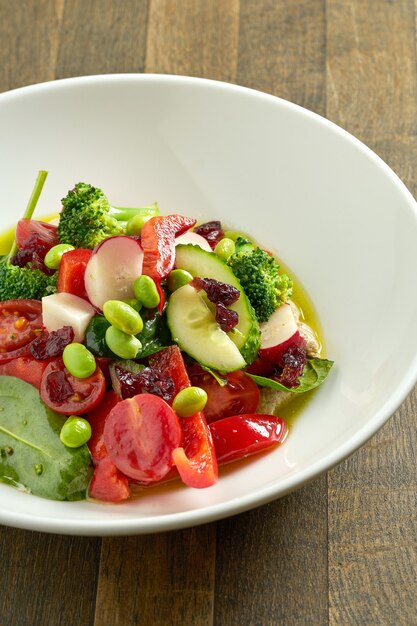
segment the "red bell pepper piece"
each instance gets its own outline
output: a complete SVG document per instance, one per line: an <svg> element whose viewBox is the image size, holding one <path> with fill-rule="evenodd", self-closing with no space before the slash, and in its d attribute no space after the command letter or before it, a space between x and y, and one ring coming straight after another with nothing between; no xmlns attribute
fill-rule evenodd
<svg viewBox="0 0 417 626"><path fill-rule="evenodd" d="M58 292L66 292L84 298L88 298L85 288L84 279L85 269L93 251L86 249L74 249L63 254L60 265L58 274L57 289Z"/></svg>
<svg viewBox="0 0 417 626"><path fill-rule="evenodd" d="M175 214L165 216L156 216L147 221L142 228L141 233L141 243L144 253L144 257L142 273L151 277L156 283L161 299L159 306L159 311L163 310L165 299L160 283L170 272L174 266L175 258L175 237L182 234L195 225L197 220Z"/></svg>
<svg viewBox="0 0 417 626"><path fill-rule="evenodd" d="M282 443L288 432L287 425L283 419L275 416L262 414L249 414L232 416L213 422L209 426L212 435L218 462L225 463L249 456L278 443Z"/></svg>
<svg viewBox="0 0 417 626"><path fill-rule="evenodd" d="M105 501L115 503L120 502L127 499L130 495L128 478L122 474L108 457L99 462L95 468L89 488L89 496L100 501Z"/></svg>
<svg viewBox="0 0 417 626"><path fill-rule="evenodd" d="M199 412L190 417L180 419L183 435L183 447L176 448L173 452L173 459L181 478L185 484L192 487L201 488L210 486L216 482L218 477L217 461L211 434L206 423L203 413ZM190 386L190 382L180 350L176 345L164 349L150 357L150 364L174 380L176 394L182 389Z"/></svg>
<svg viewBox="0 0 417 626"><path fill-rule="evenodd" d="M129 497L129 482L127 477L122 472L121 473L108 456L103 435L104 427L107 417L111 411L121 399L115 392L111 391L106 393L102 401L98 407L90 412L87 417L92 429L92 435L88 443L89 448L95 465L94 473L89 488L89 495L94 499L110 502L119 502L125 500Z"/></svg>

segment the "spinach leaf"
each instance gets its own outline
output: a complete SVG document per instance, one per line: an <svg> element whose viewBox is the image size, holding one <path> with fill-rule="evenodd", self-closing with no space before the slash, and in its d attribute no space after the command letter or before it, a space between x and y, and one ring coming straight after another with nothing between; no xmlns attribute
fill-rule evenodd
<svg viewBox="0 0 417 626"><path fill-rule="evenodd" d="M311 390L319 386L326 378L334 362L326 359L315 358L307 359L307 361L303 373L299 378L299 385L293 388L289 388L272 379L260 376L248 374L247 375L255 381L260 387L269 387L278 391L289 392L297 394L303 393Z"/></svg>
<svg viewBox="0 0 417 626"><path fill-rule="evenodd" d="M140 313L144 324L143 330L135 336L141 341L142 347L135 358L140 359L144 358L172 344L171 336L166 321L166 315L164 311L161 315L156 309L142 309ZM108 347L105 340L105 333L110 324L103 315L95 315L90 322L86 330L85 343L86 347L96 356L109 357L115 359L120 359Z"/></svg>
<svg viewBox="0 0 417 626"><path fill-rule="evenodd" d="M86 445L76 449L66 448L60 440L59 434L66 417L54 412L43 403L35 387L15 377L0 376L0 481L28 491L41 497L57 500L78 500L86 498L86 492L92 473L92 465L89 451Z"/></svg>

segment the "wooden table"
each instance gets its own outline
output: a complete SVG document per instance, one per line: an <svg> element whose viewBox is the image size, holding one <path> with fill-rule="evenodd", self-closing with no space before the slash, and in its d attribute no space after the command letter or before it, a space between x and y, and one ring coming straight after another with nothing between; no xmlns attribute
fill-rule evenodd
<svg viewBox="0 0 417 626"><path fill-rule="evenodd" d="M272 504L216 524L154 536L104 539L51 536L1 527L0 542L2 582L0 588L0 622L1 626L166 625L198 626L299 625L417 625L416 536L416 396L414 392L373 440L335 469L299 491ZM123 72L154 72L200 76L238 83L290 99L338 123L372 147L397 172L415 195L417 188L417 97L415 1L411 0L28 0L0 0L0 91L43 81L78 75Z"/></svg>

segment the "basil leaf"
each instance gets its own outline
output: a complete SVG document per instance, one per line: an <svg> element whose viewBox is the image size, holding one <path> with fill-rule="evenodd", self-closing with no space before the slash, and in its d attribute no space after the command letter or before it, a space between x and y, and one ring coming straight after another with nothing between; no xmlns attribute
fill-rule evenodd
<svg viewBox="0 0 417 626"><path fill-rule="evenodd" d="M0 481L28 491L41 497L57 500L77 500L84 499L92 473L92 465L89 451L86 445L75 449L67 448L60 440L60 429L67 418L48 408L42 401L35 387L15 377L0 376Z"/></svg>
<svg viewBox="0 0 417 626"><path fill-rule="evenodd" d="M326 359L315 358L307 359L303 374L298 378L299 384L297 387L289 388L272 379L247 373L247 375L255 381L259 387L269 387L278 391L289 392L297 394L303 393L311 390L319 386L326 378L334 362Z"/></svg>

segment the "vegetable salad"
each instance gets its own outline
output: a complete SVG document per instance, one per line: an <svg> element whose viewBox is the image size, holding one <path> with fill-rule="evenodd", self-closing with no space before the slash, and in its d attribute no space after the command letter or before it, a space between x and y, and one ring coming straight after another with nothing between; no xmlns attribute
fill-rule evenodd
<svg viewBox="0 0 417 626"><path fill-rule="evenodd" d="M16 226L15 241L9 254L0 260L0 480L39 496L59 500L77 500L89 497L112 504L129 499L133 485L149 486L178 477L191 488L207 488L218 481L218 466L282 443L289 430L284 420L277 415L285 404L320 385L328 375L333 362L321 357L321 346L313 329L307 325L292 298L293 280L280 270L277 260L242 233L224 230L219 220L198 224L194 218L177 214L161 215L157 204L139 208L114 208L101 189L80 181L63 199L58 224L31 219L47 174L40 171L27 210Z"/></svg>

